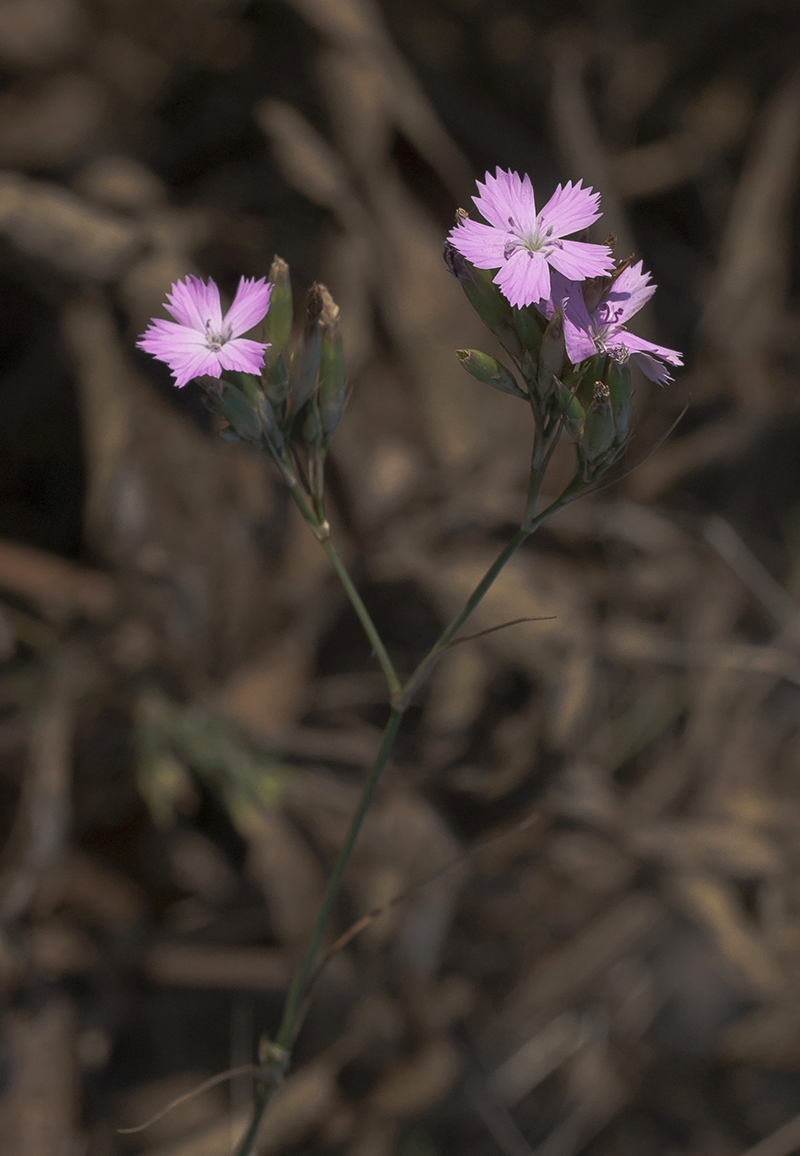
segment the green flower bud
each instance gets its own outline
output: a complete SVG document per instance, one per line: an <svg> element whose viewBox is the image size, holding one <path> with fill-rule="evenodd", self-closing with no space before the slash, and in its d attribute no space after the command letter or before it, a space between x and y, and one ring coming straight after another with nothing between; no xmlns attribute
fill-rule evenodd
<svg viewBox="0 0 800 1156"><path fill-rule="evenodd" d="M324 436L323 427L319 411L315 403L309 406L303 426L303 438L309 450L318 451L322 448Z"/></svg>
<svg viewBox="0 0 800 1156"><path fill-rule="evenodd" d="M511 356L518 359L522 356L523 348L515 329L512 308L495 283L491 271L476 268L461 255L450 242L446 240L443 252L444 259L448 269L458 280L469 302L487 326L499 339Z"/></svg>
<svg viewBox="0 0 800 1156"><path fill-rule="evenodd" d="M344 350L339 325L339 309L324 286L320 286L323 296L319 382L317 397L320 417L325 444L329 443L340 419L346 396L346 376Z"/></svg>
<svg viewBox="0 0 800 1156"><path fill-rule="evenodd" d="M631 412L632 392L632 386L630 368L628 363L621 364L610 358L606 378L609 390L611 406L615 429L615 437L617 445L623 445L628 437Z"/></svg>
<svg viewBox="0 0 800 1156"><path fill-rule="evenodd" d="M268 368L266 375L262 378L265 394L273 405L279 406L284 403L289 394L290 386L288 371L284 352L280 351L277 357Z"/></svg>
<svg viewBox="0 0 800 1156"><path fill-rule="evenodd" d="M271 362L284 347L291 333L293 313L292 296L288 264L276 255L271 265L268 280L273 284L269 307L264 323L266 341L270 342L270 347L266 352L267 357Z"/></svg>
<svg viewBox="0 0 800 1156"><path fill-rule="evenodd" d="M296 367L291 384L291 395L294 411L297 412L309 399L316 390L321 355L322 327L320 317L323 310L323 300L320 286L315 282L308 291L306 303L306 320L304 344L296 360Z"/></svg>
<svg viewBox="0 0 800 1156"><path fill-rule="evenodd" d="M226 385L214 398L214 406L228 421L234 432L244 441L257 446L261 439L261 425L253 406L248 400L240 389L232 385Z"/></svg>
<svg viewBox="0 0 800 1156"><path fill-rule="evenodd" d="M538 357L542 344L543 336L546 324L545 319L532 307L527 306L523 307L513 307L512 312L514 328L525 350L534 357Z"/></svg>
<svg viewBox="0 0 800 1156"><path fill-rule="evenodd" d="M520 389L511 372L497 360L489 355L477 350L463 350L456 350L456 355L465 369L476 379L493 387L498 390L527 400L527 394Z"/></svg>
<svg viewBox="0 0 800 1156"><path fill-rule="evenodd" d="M554 312L546 328L542 339L536 385L537 394L540 400L544 401L552 390L554 379L560 379L566 354L563 324L563 312L559 307Z"/></svg>
<svg viewBox="0 0 800 1156"><path fill-rule="evenodd" d="M556 380L556 393L559 405L563 415L565 428L569 434L576 442L580 440L583 432L586 415L582 405L573 391L566 385Z"/></svg>
<svg viewBox="0 0 800 1156"><path fill-rule="evenodd" d="M598 380L594 385L593 399L585 418L583 433L580 440L580 448L587 462L593 464L606 455L614 443L615 428L608 385Z"/></svg>

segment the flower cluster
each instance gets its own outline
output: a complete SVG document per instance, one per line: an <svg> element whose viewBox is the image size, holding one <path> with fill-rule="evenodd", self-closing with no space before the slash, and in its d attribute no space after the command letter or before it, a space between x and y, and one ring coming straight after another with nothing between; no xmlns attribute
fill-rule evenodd
<svg viewBox="0 0 800 1156"><path fill-rule="evenodd" d="M493 280L512 307L534 306L549 319L558 307L563 311L566 350L571 362L576 365L600 352L621 364L631 358L650 379L662 384L672 379L666 367L682 365L680 354L629 333L625 325L656 291L640 263L615 269L609 246L566 239L568 235L584 230L599 219L599 194L579 184L560 186L538 214L530 177L497 169L496 176L486 173L485 183L478 182L479 195L472 199L488 225L463 216L448 237L453 247L477 269L498 270Z"/></svg>

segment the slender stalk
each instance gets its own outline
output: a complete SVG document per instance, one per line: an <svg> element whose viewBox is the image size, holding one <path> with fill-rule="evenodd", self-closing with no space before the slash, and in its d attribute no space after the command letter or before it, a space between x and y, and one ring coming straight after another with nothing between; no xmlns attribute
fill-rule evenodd
<svg viewBox="0 0 800 1156"><path fill-rule="evenodd" d="M395 741L403 716L402 710L392 710L384 731L382 742L331 874L309 942L287 995L280 1027L275 1041L276 1049L288 1053L292 1045L299 1011L314 969L314 964L342 883L343 877L364 819ZM249 1156L263 1115L278 1083L277 1077L265 1082L260 1089L249 1126L236 1151L236 1156Z"/></svg>
<svg viewBox="0 0 800 1156"><path fill-rule="evenodd" d="M329 558L340 580L370 642L387 682L393 706L402 695L402 688L390 658L376 627L351 578L334 547L329 536L321 540L321 544Z"/></svg>

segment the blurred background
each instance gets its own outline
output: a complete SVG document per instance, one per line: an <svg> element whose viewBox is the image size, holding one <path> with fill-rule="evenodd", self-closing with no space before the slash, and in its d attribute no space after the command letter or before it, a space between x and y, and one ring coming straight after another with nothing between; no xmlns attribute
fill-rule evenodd
<svg viewBox="0 0 800 1156"><path fill-rule="evenodd" d="M487 167L530 172L542 201L560 180L582 178L602 192L605 216L593 235L643 259L660 288L637 331L687 353L687 370L662 391L640 380L631 477L562 513L519 554L473 619L475 631L518 617L547 617L453 649L413 707L350 869L332 934L380 912L330 963L315 989L290 1075L263 1131L258 1152L338 1156L734 1156L788 1156L800 1143L800 354L798 186L800 146L800 12L795 1L540 0L0 0L0 992L0 1148L11 1156L224 1156L249 1112L249 1078L211 1088L138 1135L119 1135L217 1071L251 1062L258 1035L271 1031L388 710L378 669L324 558L264 460L220 441L195 386L175 392L167 369L133 347L172 281L194 271L232 293L240 275L264 276L276 252L290 263L298 306L310 281L323 279L341 307L353 393L334 446L329 488L335 535L400 671L410 671L515 526L524 502L530 433L524 407L467 377L452 350L491 345L441 261L441 240ZM647 458L688 402L691 408L663 447ZM555 461L551 493L569 464Z"/></svg>

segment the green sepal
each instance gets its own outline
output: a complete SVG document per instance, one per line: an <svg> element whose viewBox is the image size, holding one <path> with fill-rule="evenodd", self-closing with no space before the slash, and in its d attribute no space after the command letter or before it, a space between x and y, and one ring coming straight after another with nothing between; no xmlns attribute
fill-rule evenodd
<svg viewBox="0 0 800 1156"><path fill-rule="evenodd" d="M568 433L575 441L579 441L583 432L586 414L584 409L574 392L567 384L556 381L556 393L559 405L564 421L564 425Z"/></svg>
<svg viewBox="0 0 800 1156"><path fill-rule="evenodd" d="M269 308L264 321L265 339L269 342L271 347L266 353L271 362L283 348L288 340L291 332L293 315L293 304L288 263L276 255L269 271L269 280L273 286L270 297Z"/></svg>
<svg viewBox="0 0 800 1156"><path fill-rule="evenodd" d="M604 382L595 382L593 401L586 414L583 432L580 441L580 447L588 463L594 463L607 454L614 442L615 432L614 418L612 412L608 386Z"/></svg>
<svg viewBox="0 0 800 1156"><path fill-rule="evenodd" d="M525 350L535 358L538 358L541 349L546 322L534 308L529 306L513 307L512 312L514 328Z"/></svg>
<svg viewBox="0 0 800 1156"><path fill-rule="evenodd" d="M456 351L456 355L467 372L476 379L491 386L500 391L527 400L528 396L518 385L512 373L496 359L480 351L463 349Z"/></svg>
<svg viewBox="0 0 800 1156"><path fill-rule="evenodd" d="M499 339L510 355L516 359L522 358L523 348L515 329L512 307L493 280L492 272L474 267L448 240L444 247L444 260L449 270L458 280L469 302L487 326Z"/></svg>
<svg viewBox="0 0 800 1156"><path fill-rule="evenodd" d="M316 402L309 406L303 426L303 438L309 450L318 451L323 448L324 438L323 427L321 417Z"/></svg>
<svg viewBox="0 0 800 1156"><path fill-rule="evenodd" d="M621 364L610 358L606 376L606 380L609 390L611 408L614 420L616 443L621 446L627 440L629 432L632 398L632 384L630 368L627 363Z"/></svg>
<svg viewBox="0 0 800 1156"><path fill-rule="evenodd" d="M276 359L272 362L262 380L264 384L264 392L273 405L281 406L289 395L290 387L289 375L284 352L280 351Z"/></svg>
<svg viewBox="0 0 800 1156"><path fill-rule="evenodd" d="M335 314L323 322L319 374L319 385L317 395L320 419L325 443L329 443L341 417L346 395L346 374L344 348L338 322L338 308Z"/></svg>
<svg viewBox="0 0 800 1156"><path fill-rule="evenodd" d="M544 332L541 345L536 385L536 393L543 402L552 390L554 379L561 379L566 353L562 309L556 308Z"/></svg>
<svg viewBox="0 0 800 1156"><path fill-rule="evenodd" d="M228 385L214 400L215 407L228 421L233 430L242 440L252 444L258 444L261 439L261 425L253 408L241 390L234 386Z"/></svg>
<svg viewBox="0 0 800 1156"><path fill-rule="evenodd" d="M260 384L258 379L254 375L238 371L226 370L221 373L222 379L239 390L245 397L250 404L254 404L260 392Z"/></svg>

